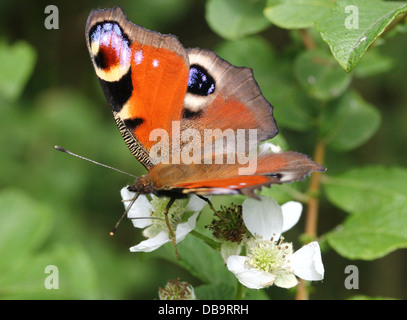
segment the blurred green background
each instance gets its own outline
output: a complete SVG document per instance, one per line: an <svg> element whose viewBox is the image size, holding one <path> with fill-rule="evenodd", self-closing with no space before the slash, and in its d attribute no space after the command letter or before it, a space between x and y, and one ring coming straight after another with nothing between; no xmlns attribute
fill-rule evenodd
<svg viewBox="0 0 407 320"><path fill-rule="evenodd" d="M158 287L164 287L166 281L180 276L195 286L201 282L174 263L162 258L168 247L151 254L131 253L127 249L142 239L139 231L133 228L130 222L124 220L115 237L109 237L108 233L123 212L119 191L121 187L132 182L129 177L63 154L54 150L54 145L60 145L77 153L137 175L143 174L144 170L127 149L115 125L90 61L85 42L84 31L87 17L91 9L121 5L130 20L147 28L177 35L185 47L219 48L224 40L211 31L205 19L205 1L175 0L101 1L85 2L53 1L59 10L59 30L47 30L44 25L46 1L1 0L0 5L0 267L0 299L156 299ZM380 109L382 120L380 130L363 146L349 153L326 152L330 175L339 172L349 164L361 166L368 164L407 166L406 148L407 144L407 33L389 39L382 50L396 67L384 74L353 80L352 86L358 89L366 101ZM312 299L342 299L358 294L407 299L407 250L400 250L374 261L350 261L329 250L323 256L326 272L325 281L315 284ZM277 60L291 54L292 33L272 26L260 34L272 44ZM312 154L312 140L300 133L279 126L291 149ZM344 214L323 203L318 227L321 234L335 227L344 218ZM344 286L345 267L350 264L357 265L360 273L359 290L347 291ZM46 265L57 265L59 270L59 290L47 290L44 286ZM290 292L271 286L267 291L272 298L290 298ZM290 237L298 236L304 230L301 222ZM273 104L273 91L268 96ZM250 66L250 55L245 66Z"/></svg>

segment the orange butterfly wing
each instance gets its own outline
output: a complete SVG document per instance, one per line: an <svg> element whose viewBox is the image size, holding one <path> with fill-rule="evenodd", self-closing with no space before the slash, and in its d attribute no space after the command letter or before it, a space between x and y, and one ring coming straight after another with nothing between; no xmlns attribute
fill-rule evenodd
<svg viewBox="0 0 407 320"><path fill-rule="evenodd" d="M249 175L241 175L239 170L245 166L238 164L206 164L205 160L220 155L225 159L232 153L232 157L237 157L239 153L247 154L250 146L250 135L245 135L243 142L245 149L241 151L231 150L227 145L208 154L213 149L211 145L229 138L236 139L238 130L256 130L255 143L274 137L279 132L272 114L273 109L261 93L250 69L233 66L211 51L198 49L185 50L176 37L147 30L128 21L120 7L112 9L98 10L92 11L88 19L86 29L87 46L96 72L120 132L133 155L149 170L148 179L157 193L166 192L195 193L199 194L242 193L253 195L253 191L261 186L303 179L312 171L324 171L323 167L316 164L303 154L292 152L259 156L256 160L256 170ZM172 140L172 121L179 121L181 135L191 129L197 131L202 138L207 130L212 130L213 134L210 140L197 139L190 143L180 142L178 151L187 145L194 150L200 150L198 164L178 164L173 161L168 164L157 162L155 158L150 157L150 151L155 143L149 136L154 129L161 129L167 132L170 144ZM174 152L170 145L169 153Z"/></svg>
<svg viewBox="0 0 407 320"><path fill-rule="evenodd" d="M95 10L89 15L86 27L87 45L94 67L119 129L128 147L140 162L148 169L155 164L149 156L149 151L155 142L150 140L150 132L155 129L165 129L171 138L171 129L172 121L181 121L183 104L187 87L189 71L188 58L185 50L175 36L161 34L147 30L128 21L121 8L117 7L113 9Z"/></svg>

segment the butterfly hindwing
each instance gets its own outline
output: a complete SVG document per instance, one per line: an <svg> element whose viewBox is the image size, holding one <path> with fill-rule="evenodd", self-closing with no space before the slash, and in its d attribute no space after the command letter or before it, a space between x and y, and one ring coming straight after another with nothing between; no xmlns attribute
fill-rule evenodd
<svg viewBox="0 0 407 320"><path fill-rule="evenodd" d="M253 172L249 175L241 174L240 169L247 169L248 165L235 164L187 165L171 165L159 164L150 170L149 175L155 187L164 190L178 189L185 194L194 193L203 194L232 194L239 193L252 195L254 190L260 189L264 186L302 180L312 171L324 171L325 168L315 163L306 155L292 151L289 152L262 154L256 157Z"/></svg>
<svg viewBox="0 0 407 320"><path fill-rule="evenodd" d="M238 67L232 65L212 51L195 48L187 50L190 64L190 74L188 87L185 97L183 114L185 115L181 123L182 129L193 128L199 131L202 137L205 130L217 130L218 134L214 136L212 143L218 139L223 139L229 131L236 137L237 130L256 130L256 143L273 137L279 132L272 113L274 109L263 96L253 76L252 70L248 68Z"/></svg>

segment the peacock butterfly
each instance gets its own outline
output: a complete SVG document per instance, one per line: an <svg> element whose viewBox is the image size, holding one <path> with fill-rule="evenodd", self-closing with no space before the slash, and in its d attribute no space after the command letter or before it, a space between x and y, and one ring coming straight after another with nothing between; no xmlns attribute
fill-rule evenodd
<svg viewBox="0 0 407 320"><path fill-rule="evenodd" d="M251 69L233 66L211 51L195 48L185 50L176 37L148 30L129 21L120 7L111 9L95 10L90 13L86 26L86 42L94 68L119 130L130 151L149 172L138 178L129 189L139 194L153 193L170 196L172 200L192 193L202 196L216 194L243 194L256 197L254 190L273 184L302 180L312 171L325 171L324 167L315 163L306 155L292 151L280 153L257 153L256 144L276 136L279 130L273 117L273 108L263 96L255 80Z"/></svg>

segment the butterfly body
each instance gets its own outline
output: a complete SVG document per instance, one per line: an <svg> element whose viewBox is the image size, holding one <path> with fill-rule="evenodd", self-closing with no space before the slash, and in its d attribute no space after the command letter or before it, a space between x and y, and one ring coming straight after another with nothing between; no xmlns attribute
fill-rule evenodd
<svg viewBox="0 0 407 320"><path fill-rule="evenodd" d="M86 42L95 71L122 137L132 153L149 172L140 177L130 189L140 193L152 193L179 198L192 193L200 195L219 194L244 194L255 196L253 191L272 184L301 180L312 171L325 171L323 167L311 161L308 156L295 152L259 154L252 152L259 142L273 137L279 132L273 116L273 108L263 96L255 80L251 69L233 66L209 50L184 48L175 36L162 34L147 30L128 21L120 7L112 9L94 10L89 16L86 27Z"/></svg>

